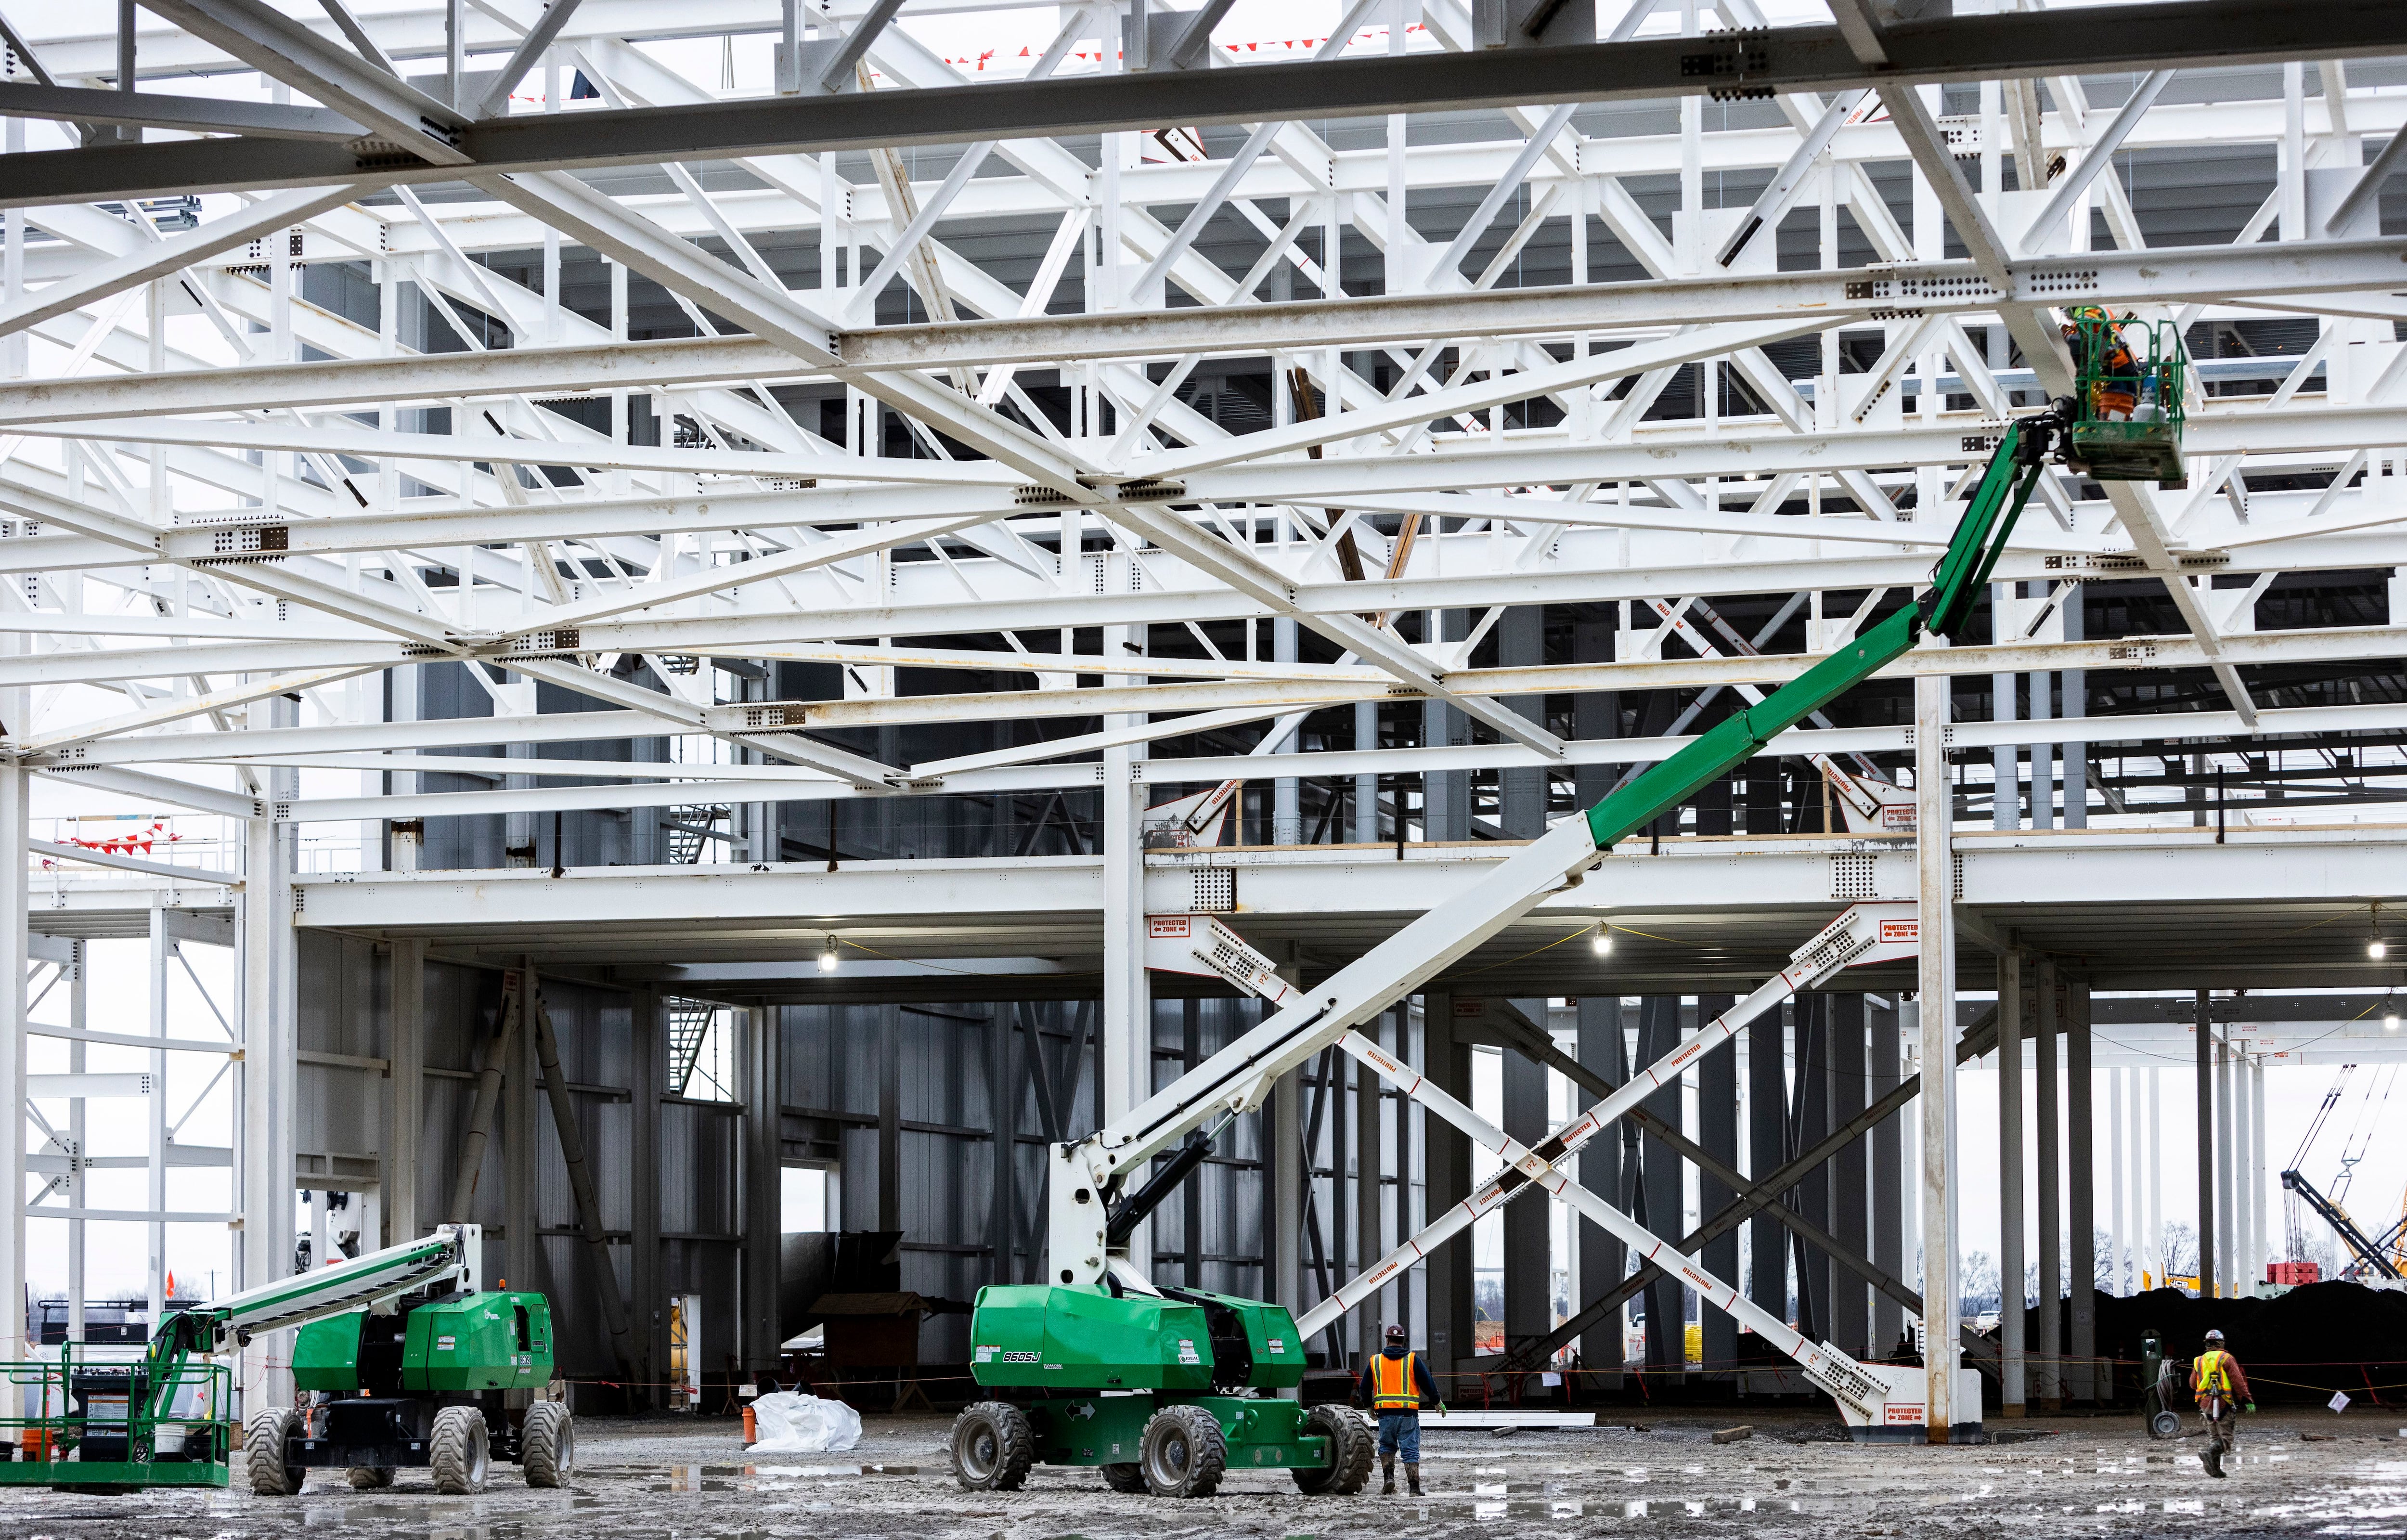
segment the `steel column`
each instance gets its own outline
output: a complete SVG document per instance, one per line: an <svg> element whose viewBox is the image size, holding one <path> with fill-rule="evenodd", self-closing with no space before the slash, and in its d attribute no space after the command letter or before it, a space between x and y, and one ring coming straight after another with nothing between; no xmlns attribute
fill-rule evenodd
<svg viewBox="0 0 2407 1540"><path fill-rule="evenodd" d="M1927 1379L1926 1438L1931 1443L1948 1443L1958 1426L1977 1425L1980 1408L1957 1406L1958 1317L1957 1109L1952 804L1945 739L1950 716L1948 681L1933 678L1916 680L1915 781L1918 820L1916 842L1919 917L1918 1020L1923 1079L1921 1219Z"/></svg>

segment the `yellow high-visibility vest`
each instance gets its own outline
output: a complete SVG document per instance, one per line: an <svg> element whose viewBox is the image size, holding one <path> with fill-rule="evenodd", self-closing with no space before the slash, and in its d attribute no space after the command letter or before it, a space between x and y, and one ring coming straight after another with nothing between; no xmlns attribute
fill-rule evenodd
<svg viewBox="0 0 2407 1540"><path fill-rule="evenodd" d="M1374 1358L1374 1408L1379 1411L1418 1410L1420 1399L1416 1384L1415 1368L1417 1355L1408 1352L1400 1358L1391 1358L1383 1353Z"/></svg>
<svg viewBox="0 0 2407 1540"><path fill-rule="evenodd" d="M2217 1391L2228 1395L2233 1391L2230 1368L2233 1362L2227 1350L2210 1349L2202 1353L2199 1361L2199 1390Z"/></svg>

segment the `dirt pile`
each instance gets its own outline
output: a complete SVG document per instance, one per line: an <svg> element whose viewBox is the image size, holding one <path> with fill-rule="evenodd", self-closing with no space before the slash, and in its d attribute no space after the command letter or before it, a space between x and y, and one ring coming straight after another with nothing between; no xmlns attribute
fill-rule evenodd
<svg viewBox="0 0 2407 1540"><path fill-rule="evenodd" d="M2300 1287L2274 1299L2197 1299L2166 1288L2127 1297L2096 1294L2096 1352L2113 1362L2119 1399L2136 1393L2144 1338L2151 1330L2160 1334L2165 1356L2185 1361L2200 1353L2206 1330L2220 1329L2229 1350L2241 1361L2260 1403L2323 1403L2335 1390L2374 1405L2407 1406L2407 1294L2336 1280ZM2034 1306L2026 1315L2026 1342L2039 1344L2038 1312ZM2070 1303L2063 1312L2058 1351L2070 1354Z"/></svg>

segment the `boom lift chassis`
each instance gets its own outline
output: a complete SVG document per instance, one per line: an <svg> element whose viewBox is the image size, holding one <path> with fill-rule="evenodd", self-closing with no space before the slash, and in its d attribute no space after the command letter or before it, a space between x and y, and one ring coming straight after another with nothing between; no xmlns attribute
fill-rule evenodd
<svg viewBox="0 0 2407 1540"><path fill-rule="evenodd" d="M1562 1171L1577 1148L1761 1011L1853 964L1912 954L1919 939L1906 906L1858 905L1820 933L1778 975L1687 1042L1533 1148L1520 1144L1354 1029L1588 873L1614 847L1758 752L1772 739L1911 649L1926 631L1958 640L2048 460L2060 457L2081 408L2066 398L2009 424L1923 594L1793 680L1723 721L1521 849L1311 990L1283 988L1226 928L1209 923L1191 938L1198 959L1277 1003L1275 1014L1102 1130L1050 1150L1047 1284L982 1289L973 1324L973 1375L1000 1398L970 1406L954 1430L955 1473L973 1490L1017 1487L1033 1461L1102 1465L1117 1489L1204 1496L1228 1462L1289 1468L1306 1491L1358 1490L1368 1458L1360 1421L1333 1407L1302 1418L1293 1404L1258 1396L1301 1378L1303 1343L1474 1219L1528 1190L1546 1190L1787 1353L1835 1402L1857 1440L1918 1441L1925 1435L1924 1370L1860 1363L1830 1343L1813 1343ZM1346 1052L1499 1156L1504 1168L1476 1192L1297 1320L1278 1306L1153 1286L1128 1254L1128 1238L1203 1160L1228 1119L1261 1106L1277 1079L1332 1046ZM1978 1407L1976 1371L1961 1368L1958 1405Z"/></svg>

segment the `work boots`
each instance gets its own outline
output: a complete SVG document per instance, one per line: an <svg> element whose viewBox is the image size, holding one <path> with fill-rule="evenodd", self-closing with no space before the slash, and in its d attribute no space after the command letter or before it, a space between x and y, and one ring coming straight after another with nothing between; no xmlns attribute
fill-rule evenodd
<svg viewBox="0 0 2407 1540"><path fill-rule="evenodd" d="M1395 1457L1391 1454L1383 1454L1380 1458L1383 1479L1382 1495L1392 1495L1396 1493L1395 1476Z"/></svg>
<svg viewBox="0 0 2407 1540"><path fill-rule="evenodd" d="M1407 1480L1409 1494L1417 1497L1423 1495L1420 1480L1418 1463L1415 1462L1407 1462L1404 1467Z"/></svg>

